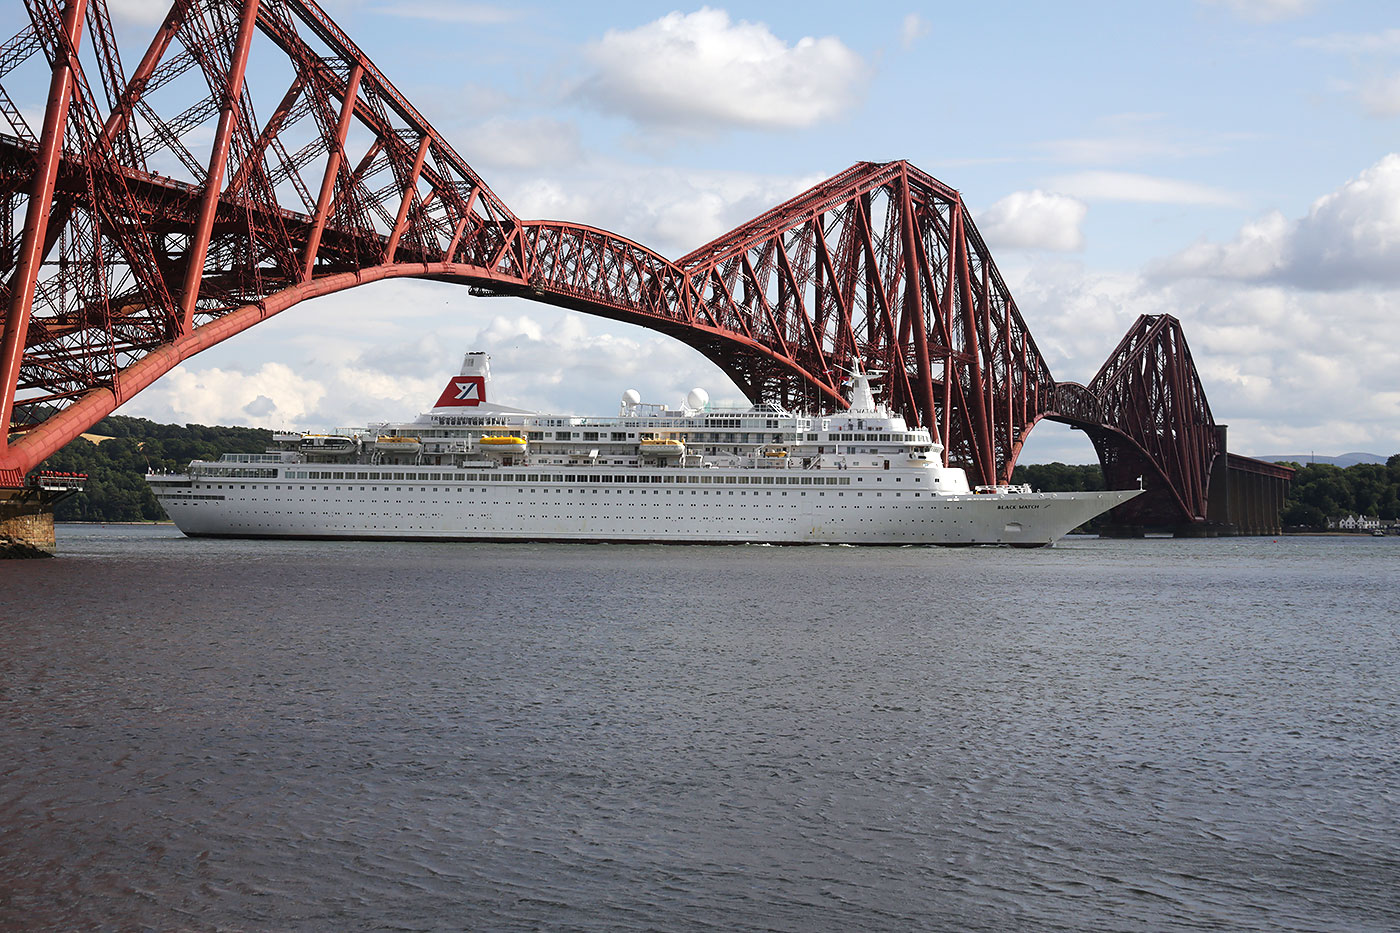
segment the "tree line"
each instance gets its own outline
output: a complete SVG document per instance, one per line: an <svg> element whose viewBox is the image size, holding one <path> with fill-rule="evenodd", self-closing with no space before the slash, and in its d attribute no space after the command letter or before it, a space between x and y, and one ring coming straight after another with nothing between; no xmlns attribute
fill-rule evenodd
<svg viewBox="0 0 1400 933"><path fill-rule="evenodd" d="M146 419L112 415L91 428L88 434L110 438L96 443L80 436L40 465L42 469L84 473L89 477L84 491L59 502L55 509L55 521L93 521L116 522L160 521L168 519L144 478L148 471L181 472L195 459L217 459L222 452L262 453L271 443L272 431L255 428L157 424Z"/></svg>
<svg viewBox="0 0 1400 933"><path fill-rule="evenodd" d="M1400 453L1389 457L1385 464L1364 463L1342 468L1332 464L1286 464L1296 469L1282 518L1284 527L1325 528L1328 520L1353 515L1366 515L1386 520L1400 519Z"/></svg>
<svg viewBox="0 0 1400 933"><path fill-rule="evenodd" d="M80 437L45 462L41 468L88 474L87 490L58 503L55 515L57 521L159 521L167 518L143 477L149 471L182 472L192 459L215 459L224 452L262 453L271 443L272 431L258 428L158 424L142 418L111 415L92 428L89 434L111 438L97 443ZM1297 469L1283 515L1284 527L1325 528L1327 520L1362 513L1386 520L1400 519L1400 457L1398 453L1385 464L1360 464L1345 468L1327 464L1289 464ZM1092 491L1106 488L1099 464L1071 465L1056 463L1016 466L1012 481L1017 484L1027 483L1039 491Z"/></svg>

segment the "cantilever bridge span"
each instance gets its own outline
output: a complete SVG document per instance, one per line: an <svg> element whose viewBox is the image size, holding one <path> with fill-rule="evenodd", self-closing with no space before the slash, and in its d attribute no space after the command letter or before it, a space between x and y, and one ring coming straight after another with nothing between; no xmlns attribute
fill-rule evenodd
<svg viewBox="0 0 1400 933"><path fill-rule="evenodd" d="M103 0L23 0L28 22L0 50L0 220L0 412L9 428L0 445L0 488L20 489L38 463L185 359L307 299L394 276L459 282L481 293L518 295L649 327L689 344L717 364L753 400L824 409L842 408L841 375L857 365L883 372L884 401L930 431L976 484L1007 481L1030 430L1043 418L1074 424L1092 437L1112 486L1146 484L1151 491L1119 517L1125 526L1205 526L1231 523L1223 489L1235 475L1287 480L1280 469L1227 456L1177 321L1167 316L1140 319L1095 377L1086 384L1056 383L958 193L906 162L859 164L675 261L616 234L577 223L521 220L312 0L176 0L148 44L123 58ZM44 99L42 124L31 126L24 103Z"/></svg>

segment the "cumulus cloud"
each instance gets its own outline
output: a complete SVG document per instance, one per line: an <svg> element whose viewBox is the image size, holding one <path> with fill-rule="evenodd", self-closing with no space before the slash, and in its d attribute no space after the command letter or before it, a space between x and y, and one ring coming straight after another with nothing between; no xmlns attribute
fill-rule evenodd
<svg viewBox="0 0 1400 933"><path fill-rule="evenodd" d="M1175 179L1124 172L1096 171L1078 173L1057 177L1051 181L1056 189L1085 200L1218 206L1238 206L1240 198L1231 192L1205 185Z"/></svg>
<svg viewBox="0 0 1400 933"><path fill-rule="evenodd" d="M1198 279L1163 282L1144 275L1094 273L1072 263L1040 264L1007 277L1034 338L1058 380L1088 382L1139 314L1170 314L1180 319L1216 421L1230 426L1230 449L1247 455L1312 449L1333 454L1355 449L1391 453L1400 450L1392 374L1400 363L1400 348L1391 337L1396 289L1323 294L1274 284ZM1038 459L1062 457L1042 444L1032 454Z"/></svg>
<svg viewBox="0 0 1400 933"><path fill-rule="evenodd" d="M1208 5L1225 7L1243 20L1258 23L1270 23L1299 17L1308 13L1316 4L1316 0L1202 0Z"/></svg>
<svg viewBox="0 0 1400 933"><path fill-rule="evenodd" d="M294 425L316 406L325 395L324 385L297 373L285 363L268 362L251 371L199 366L193 363L181 364L141 394L142 406L168 410L170 419L181 423L214 424Z"/></svg>
<svg viewBox="0 0 1400 933"><path fill-rule="evenodd" d="M640 124L674 130L700 125L779 129L807 127L830 119L849 109L865 86L868 69L864 61L835 37L803 38L790 45L762 24L731 20L727 11L705 7L689 15L675 12L630 31L611 30L585 50L593 70L577 88L580 96L605 110L625 115Z"/></svg>
<svg viewBox="0 0 1400 933"><path fill-rule="evenodd" d="M1074 198L1038 190L1012 193L992 205L977 221L978 228L991 247L1002 247L1071 251L1083 249L1084 241L1081 226L1087 212L1087 206Z"/></svg>
<svg viewBox="0 0 1400 933"><path fill-rule="evenodd" d="M1234 240L1226 244L1198 243L1153 266L1153 273L1170 278L1197 277L1282 282L1309 289L1336 290L1367 284L1400 284L1400 154L1390 154L1332 193L1316 200L1305 217L1290 221L1276 212L1245 226Z"/></svg>
<svg viewBox="0 0 1400 933"><path fill-rule="evenodd" d="M675 259L828 177L824 174L805 176L773 176L742 172L703 172L631 166L627 171L608 169L568 180L537 178L497 187L519 216L540 219L566 219L614 231Z"/></svg>

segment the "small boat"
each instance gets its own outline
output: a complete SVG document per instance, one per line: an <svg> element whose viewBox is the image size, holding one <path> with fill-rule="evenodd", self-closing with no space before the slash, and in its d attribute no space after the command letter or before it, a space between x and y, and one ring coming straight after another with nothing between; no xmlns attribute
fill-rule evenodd
<svg viewBox="0 0 1400 933"><path fill-rule="evenodd" d="M485 453L500 454L524 454L527 448L527 442L524 437L513 435L485 435L478 440L478 447Z"/></svg>
<svg viewBox="0 0 1400 933"><path fill-rule="evenodd" d="M651 438L640 441L639 450L643 456L665 459L671 459L683 456L685 452L685 445L680 440L665 438Z"/></svg>
<svg viewBox="0 0 1400 933"><path fill-rule="evenodd" d="M347 435L317 434L303 434L299 443L300 450L309 452L344 453L355 449L355 438Z"/></svg>
<svg viewBox="0 0 1400 933"><path fill-rule="evenodd" d="M763 449L762 456L769 458L786 458L789 454L788 450L784 448L776 448L771 447Z"/></svg>
<svg viewBox="0 0 1400 933"><path fill-rule="evenodd" d="M382 451L396 453L415 453L421 450L422 445L420 439L416 437L389 435L381 435L376 438L375 447Z"/></svg>

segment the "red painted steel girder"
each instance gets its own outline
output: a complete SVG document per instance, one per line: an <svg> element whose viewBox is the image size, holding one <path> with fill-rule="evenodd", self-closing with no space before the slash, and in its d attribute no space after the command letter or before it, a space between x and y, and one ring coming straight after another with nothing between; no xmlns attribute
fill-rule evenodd
<svg viewBox="0 0 1400 933"><path fill-rule="evenodd" d="M1142 316L1131 328L1088 386L1101 402L1106 423L1131 438L1168 479L1173 498L1187 521L1206 521L1211 468L1220 449L1215 423L1179 321L1170 315Z"/></svg>
<svg viewBox="0 0 1400 933"><path fill-rule="evenodd" d="M26 471L184 359L305 299L393 276L434 278L572 307L670 333L715 361L753 399L812 409L840 409L845 371L877 370L883 399L913 423L926 425L976 483L1007 480L1030 427L1073 403L1092 413L1092 424L1151 460L1189 516L1199 515L1197 486L1209 466L1162 436L1184 434L1205 400L1176 324L1134 329L1093 383L1079 394L1055 383L957 192L905 162L859 163L674 262L622 236L575 223L520 221L347 36L311 0L176 0L129 76L124 71L102 0L24 1L31 23L0 48L0 114L12 131L0 137L0 310L4 313L0 361L5 415L18 430L0 445L0 485L19 486ZM43 128L35 134L14 104L23 74L50 87ZM270 62L286 77L257 101L245 76Z"/></svg>
<svg viewBox="0 0 1400 933"><path fill-rule="evenodd" d="M1064 382L1058 385L1055 408L1044 417L1083 428L1096 446L1110 488L1134 488L1140 479L1149 492L1114 511L1116 520L1124 524L1167 527L1207 521L1211 471L1221 450L1217 429L1179 321L1170 315L1140 316L1087 387Z"/></svg>
<svg viewBox="0 0 1400 933"><path fill-rule="evenodd" d="M753 399L815 409L844 408L842 384L846 372L860 367L881 372L884 399L913 423L926 425L946 447L946 458L965 467L979 484L1008 478L1026 434L1053 398L1054 382L1006 286L956 192L905 162L860 163L673 263L639 245L603 231L563 223L527 224L527 239L535 246L531 287L536 297L643 324L673 334L708 355Z"/></svg>
<svg viewBox="0 0 1400 933"><path fill-rule="evenodd" d="M50 83L44 133L37 139L14 108L0 107L15 135L0 137L0 188L4 222L0 272L2 414L23 433L0 446L0 484L15 485L26 471L70 437L77 421L101 418L149 382L149 359L170 364L241 327L204 329L229 316L261 318L286 306L286 297L318 294L394 275L428 275L469 282L527 282L529 258L520 223L483 181L317 6L300 0L181 0L172 6L130 78L121 69L102 0L67 0L61 8L26 0L31 25L0 48L0 103L24 98L5 89L23 73ZM253 57L291 75L272 111L259 118L243 75ZM201 156L192 151L193 142L212 130L212 142ZM80 42L85 18L94 37L85 58ZM105 110L92 88L101 84Z"/></svg>

